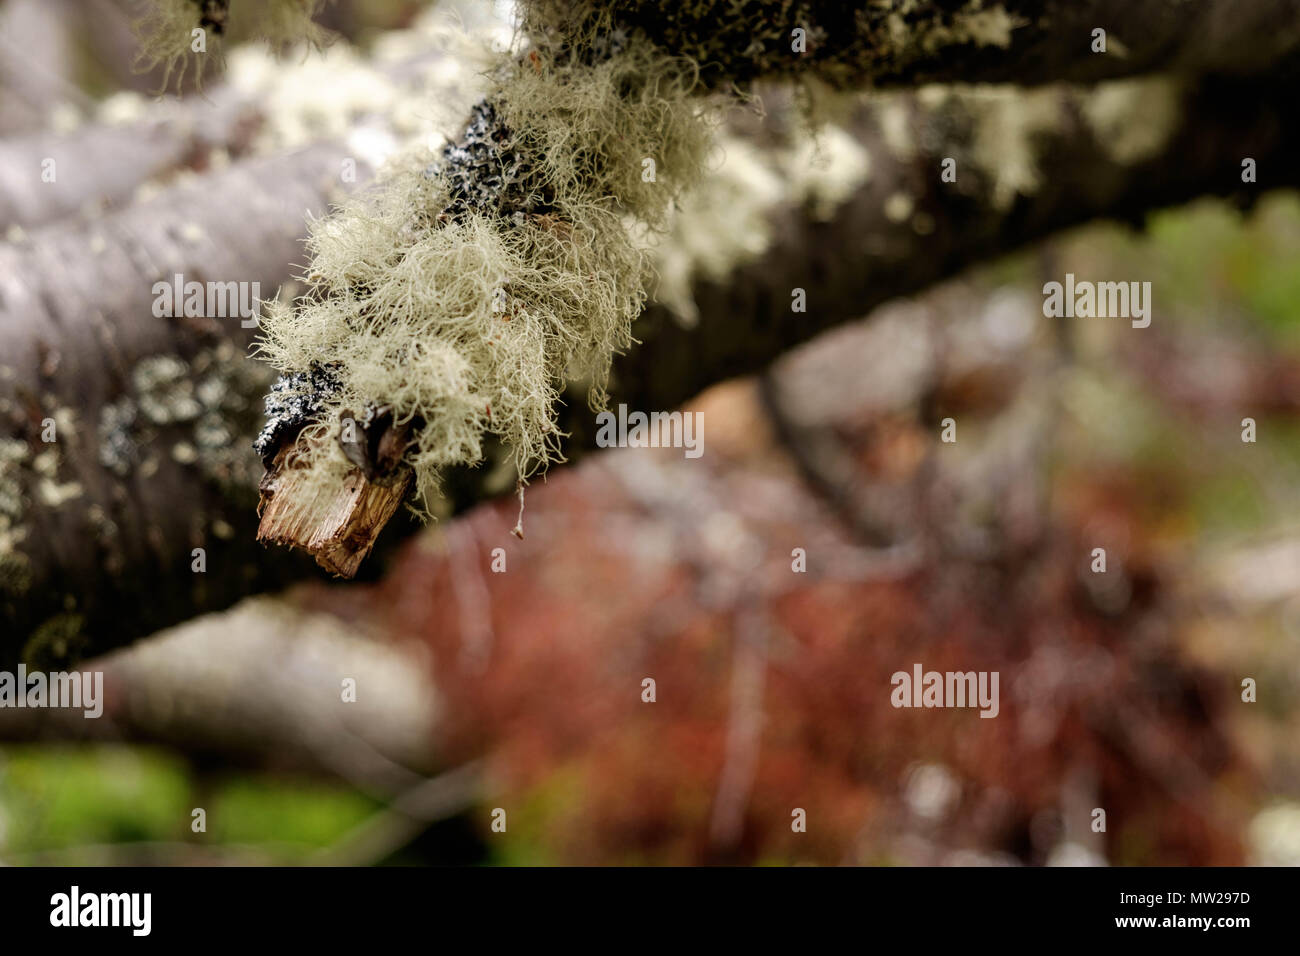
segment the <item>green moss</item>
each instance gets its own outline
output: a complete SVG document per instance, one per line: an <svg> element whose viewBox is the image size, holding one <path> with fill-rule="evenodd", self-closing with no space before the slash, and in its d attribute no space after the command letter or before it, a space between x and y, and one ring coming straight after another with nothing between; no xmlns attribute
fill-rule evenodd
<svg viewBox="0 0 1300 956"><path fill-rule="evenodd" d="M1238 532L1245 530L1266 531L1275 515L1264 490L1257 479L1248 474L1232 473L1224 471L1200 476L1197 481L1188 483L1189 510L1196 518L1200 527L1207 533Z"/></svg>
<svg viewBox="0 0 1300 956"><path fill-rule="evenodd" d="M1280 344L1293 345L1300 340L1300 271L1295 267L1300 254L1300 199L1293 193L1278 193L1263 199L1249 216L1220 200L1204 200L1185 209L1153 216L1150 231L1170 278L1163 287L1193 314L1207 302L1220 303L1240 300L1250 313Z"/></svg>

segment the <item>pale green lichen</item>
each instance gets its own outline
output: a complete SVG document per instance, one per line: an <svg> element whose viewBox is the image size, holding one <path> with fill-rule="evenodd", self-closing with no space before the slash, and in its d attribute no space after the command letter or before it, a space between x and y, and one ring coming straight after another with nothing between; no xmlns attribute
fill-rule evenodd
<svg viewBox="0 0 1300 956"><path fill-rule="evenodd" d="M246 453L248 437L257 430L260 413L259 397L270 386L273 376L266 366L242 354L227 340L210 349L201 350L190 363L196 380L195 395L203 411L195 420L189 443L195 448L199 468L210 478L233 487L247 487L255 484L260 474L258 462Z"/></svg>
<svg viewBox="0 0 1300 956"><path fill-rule="evenodd" d="M22 473L24 466L32 456L27 442L21 439L0 439L0 519L7 519L12 523L17 523L22 519L25 507L22 479Z"/></svg>
<svg viewBox="0 0 1300 956"><path fill-rule="evenodd" d="M155 440L162 434L173 440L166 453L180 464L195 465L208 477L230 487L246 487L257 484L258 464L246 452L247 439L256 430L257 404L254 398L268 387L273 377L264 366L240 354L231 342L221 342L211 348L201 350L189 361L175 355L156 355L143 358L132 368L130 391L102 407L98 430L98 459L103 466L122 478L138 467L143 478L157 471L160 461L152 452ZM188 439L174 439L176 427L189 428Z"/></svg>
<svg viewBox="0 0 1300 956"><path fill-rule="evenodd" d="M1081 111L1099 144L1117 162L1128 165L1147 160L1159 154L1182 120L1181 90L1178 83L1170 77L1158 76L1111 81L1100 85L1082 97Z"/></svg>
<svg viewBox="0 0 1300 956"><path fill-rule="evenodd" d="M138 408L147 420L157 426L193 420L201 413L201 407L194 395L194 383L187 364L177 356L159 355L141 359L132 371L132 382L137 398Z"/></svg>
<svg viewBox="0 0 1300 956"><path fill-rule="evenodd" d="M57 508L69 501L81 497L84 489L79 481L59 482L59 469L62 462L62 452L57 444L53 443L48 447L35 455L32 460L32 469L37 477L36 495L41 504L50 508Z"/></svg>
<svg viewBox="0 0 1300 956"><path fill-rule="evenodd" d="M473 112L467 129L429 170L408 151L375 190L312 228L306 295L268 306L259 351L282 374L258 448L269 465L287 436L295 436L287 467L300 469L296 501L326 503L357 461L345 455L339 442L345 417L385 415L411 432L404 460L415 472L418 506L428 507L442 468L482 461L489 436L509 446L517 475L526 480L560 455L555 406L568 382L588 381L592 407L601 407L613 356L633 343L632 324L647 294L649 236L672 225L673 199L691 190L707 161L714 110L700 92L744 90L759 76L802 77L842 89L905 70L949 45L1006 46L1020 21L997 5L973 0L961 6L769 2L738 32L734 3L701 1L669 7L651 1L529 0L521 7L528 46L515 50ZM785 197L805 202L814 218L826 218L870 173L870 159L845 133L833 131L816 147L827 168L809 168L808 144L796 144L795 163L780 171ZM661 293L690 321L690 277L729 268L765 241L761 228L752 237L718 251L661 260ZM1032 186L1025 168L997 189L1001 202ZM791 26L806 26L808 55L791 49ZM749 204L746 221L765 203L763 197ZM907 131L905 111L894 128Z"/></svg>
<svg viewBox="0 0 1300 956"><path fill-rule="evenodd" d="M1010 13L1002 6L985 6L982 0L973 0L966 7L954 14L951 26L936 26L922 34L922 44L930 53L952 44L973 42L976 46L992 46L1004 49L1010 46L1012 30L1030 23L1027 19Z"/></svg>
<svg viewBox="0 0 1300 956"><path fill-rule="evenodd" d="M1068 119L1071 99L1077 95L1071 88L1053 86L1029 89L1005 85L928 85L914 95L890 93L880 107L882 117L892 117L898 128L891 133L889 122L881 127L887 140L914 139L912 125L931 124L949 140L945 148L957 162L958 182L969 188L969 172L974 172L991 205L998 211L1008 211L1019 197L1035 195L1041 184L1039 160L1042 139L1063 129ZM891 218L905 219L899 204Z"/></svg>
<svg viewBox="0 0 1300 956"><path fill-rule="evenodd" d="M1008 209L1018 195L1033 195L1041 186L1041 171L1038 163L1039 149L1037 140L1042 134L1059 130L1064 118L1060 93L1052 88L1026 90L1004 87L966 89L962 92L963 102L971 109L975 125L973 156L976 164L992 183L992 204L999 209Z"/></svg>
<svg viewBox="0 0 1300 956"><path fill-rule="evenodd" d="M274 49L283 49L303 41L319 46L328 39L328 33L312 20L327 0L265 0L237 4L232 14L228 0L140 0L135 27L140 47L136 68L144 72L161 66L163 73L162 87L178 86L191 70L200 84L209 64L220 62L227 35L265 40Z"/></svg>
<svg viewBox="0 0 1300 956"><path fill-rule="evenodd" d="M555 408L567 380L589 381L593 406L601 406L613 355L632 344L631 326L645 299L647 263L630 223L662 230L673 198L697 180L707 154L711 131L705 107L690 98L696 84L693 65L641 43L599 60L588 46L540 45L516 62L490 91L463 145L448 147L441 164L430 170L410 164L392 171L381 187L312 228L307 295L296 304L272 303L263 321L262 355L281 372L298 372L317 365L337 370L338 386L299 436L297 464L309 469L301 500L325 500L312 492L338 485L351 466L334 440L343 412L388 405L398 425L411 425L414 439L404 458L416 473L418 505L427 506L443 467L482 461L485 434L507 443L521 478L534 474L560 455Z"/></svg>

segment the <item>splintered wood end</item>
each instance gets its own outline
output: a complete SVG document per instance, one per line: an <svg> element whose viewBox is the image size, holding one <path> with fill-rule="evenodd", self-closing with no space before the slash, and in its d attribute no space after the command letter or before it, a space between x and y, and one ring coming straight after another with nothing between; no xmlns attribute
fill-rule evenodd
<svg viewBox="0 0 1300 956"><path fill-rule="evenodd" d="M372 548L382 528L393 516L407 494L413 475L409 468L403 467L381 483L368 480L359 468L350 471L340 485L309 497L303 470L284 467L287 448L279 453L261 483L259 541L298 548L311 554L320 566L340 577L352 578Z"/></svg>

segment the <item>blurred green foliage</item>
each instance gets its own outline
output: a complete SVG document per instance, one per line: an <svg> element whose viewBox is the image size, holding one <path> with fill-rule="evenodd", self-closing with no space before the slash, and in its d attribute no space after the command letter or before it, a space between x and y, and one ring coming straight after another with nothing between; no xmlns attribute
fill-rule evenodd
<svg viewBox="0 0 1300 956"><path fill-rule="evenodd" d="M260 857L287 863L297 862L316 849L332 845L376 810L375 802L344 787L317 780L257 774L225 773L209 778L198 775L184 758L157 748L120 745L63 746L25 745L0 748L0 861L20 865L31 854L68 851L50 862L89 862L93 854L80 855L79 849L134 843L192 843L200 860L205 847L255 849ZM207 833L191 832L192 809L202 807L207 813Z"/></svg>
<svg viewBox="0 0 1300 956"><path fill-rule="evenodd" d="M256 844L275 842L301 845L307 849L331 845L344 833L362 822L376 810L374 802L349 790L312 781L247 776L228 779L212 796L208 819L211 838L219 842Z"/></svg>
<svg viewBox="0 0 1300 956"><path fill-rule="evenodd" d="M1150 219L1148 241L1132 238L1121 254L1133 253L1160 269L1168 281L1160 285L1168 303L1195 315L1202 321L1215 322L1219 307L1227 307L1260 330L1291 346L1300 342L1300 195L1288 193L1267 196L1249 216L1223 202L1206 200L1181 210L1161 212Z"/></svg>
<svg viewBox="0 0 1300 956"><path fill-rule="evenodd" d="M177 839L188 826L189 810L186 804L190 789L183 760L159 751L140 748L110 747L73 748L24 746L5 748L0 766L0 808L4 829L0 841L6 856L37 850L69 848L77 845Z"/></svg>
<svg viewBox="0 0 1300 956"><path fill-rule="evenodd" d="M1083 341L1070 388L1078 400L1070 412L1071 440L1058 443L1064 455L1079 464L1105 463L1126 469L1143 486L1157 490L1159 501L1143 502L1152 514L1180 509L1191 531L1228 534L1261 531L1296 518L1292 490L1300 480L1300 427L1291 414L1231 406L1200 419L1154 388L1146 376L1126 363L1127 328L1077 326L1075 332ZM1093 224L1060 239L1051 254L1053 273L1072 271L1081 279L1098 277L1151 281L1157 331L1168 342L1184 342L1213 357L1224 340L1253 349L1259 358L1291 355L1300 360L1300 277L1300 194L1279 193L1266 196L1253 211L1243 212L1226 201L1209 199L1152 215L1144 232L1109 224ZM1000 265L999 278L1033 286L1041 281L1041 261L1023 254ZM1243 459L1240 419L1255 417L1260 438Z"/></svg>

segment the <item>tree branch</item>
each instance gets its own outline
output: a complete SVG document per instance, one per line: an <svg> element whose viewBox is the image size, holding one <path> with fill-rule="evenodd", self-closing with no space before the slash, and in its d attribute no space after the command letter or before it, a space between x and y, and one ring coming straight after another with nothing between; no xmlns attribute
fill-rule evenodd
<svg viewBox="0 0 1300 956"><path fill-rule="evenodd" d="M243 341L237 322L200 323L203 330L149 317L151 283L175 271L202 277L260 277L269 291L295 258L303 208L321 209L339 153L323 147L204 179L105 220L106 251L71 226L40 231L26 247L0 247L0 349L11 372L0 384L0 412L19 461L5 465L2 500L19 503L4 532L4 658L44 659L106 649L202 610L226 606L242 594L273 587L304 568L255 546L251 497L257 485L256 459L234 434L259 386L233 388L245 401L209 470L176 460L174 446L195 441L195 420L152 424L130 435L138 459L125 477L103 466L105 410L127 399L148 404L137 371L144 358L179 354L192 366L182 379L198 389L193 365L227 336ZM772 238L767 248L715 280L697 274L692 291L703 319L690 328L661 306L651 307L634 327L641 344L615 362L613 398L641 409L670 409L712 382L757 370L783 351L881 303L1051 233L1104 215L1139 223L1147 211L1205 194L1234 195L1247 202L1263 190L1297 183L1292 85L1218 78L1176 88L1162 135L1137 146L1115 140L1107 131L1154 122L1151 97L1138 88L1046 89L1025 100L1013 92L961 91L942 104L928 94L865 99L846 128L871 155L871 178L825 217L801 200L779 202L762 213ZM491 467L450 473L446 490L456 508L515 487ZM594 422L579 399L561 409L571 459L594 444ZM42 420L62 414L75 428L59 431L59 463L52 478L37 469ZM1246 155L1258 162L1259 184L1242 185L1239 166ZM190 246L180 238L184 221L201 224L206 240ZM190 571L193 547L207 548L208 575ZM958 158L957 183L940 181L940 160ZM794 287L807 290L808 312L789 311ZM234 361L220 376L238 383L252 366ZM1034 173L1005 182L1010 157ZM987 151L988 140L1026 153ZM1033 115L1035 124L1007 127L1008 120Z"/></svg>
<svg viewBox="0 0 1300 956"><path fill-rule="evenodd" d="M304 214L319 214L340 191L341 148L324 144L296 154L238 165L95 222L48 226L23 244L0 245L0 587L0 612L6 625L0 659L57 660L112 646L189 616L198 609L224 607L250 589L268 588L303 573L303 562L250 547L256 526L253 508L260 468L248 444L259 420L268 372L244 353L254 334L239 317L154 317L155 283L174 279L255 282L269 299L300 257Z"/></svg>
<svg viewBox="0 0 1300 956"><path fill-rule="evenodd" d="M731 2L697 3L665 11L656 0L616 0L608 5L623 21L643 29L656 41L703 64L705 78L719 85L775 76L815 75L841 88L907 86L938 82L1012 82L1024 86L1066 81L1088 83L1155 72L1253 74L1274 70L1300 48L1300 0L989 0L918 0L905 4L821 0L745 5L740 16ZM795 56L793 28L804 28L806 51ZM1106 32L1104 53L1094 47L1098 28ZM561 8L571 0L553 0Z"/></svg>

